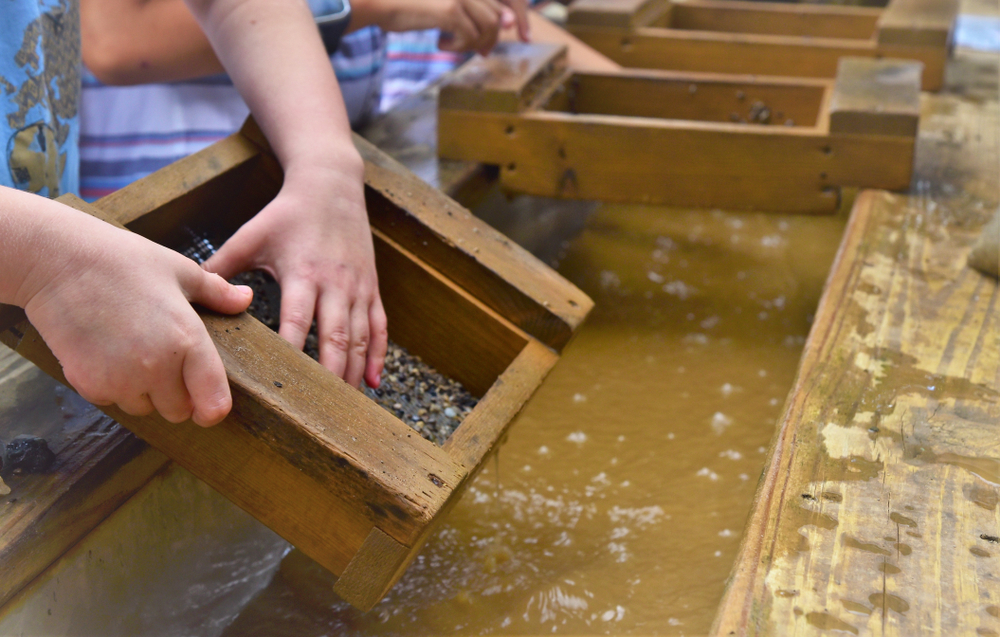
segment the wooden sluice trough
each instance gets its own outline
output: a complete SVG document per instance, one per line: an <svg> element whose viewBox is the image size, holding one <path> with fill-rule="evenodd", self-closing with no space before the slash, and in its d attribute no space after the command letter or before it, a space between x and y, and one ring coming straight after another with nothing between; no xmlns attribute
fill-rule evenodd
<svg viewBox="0 0 1000 637"><path fill-rule="evenodd" d="M234 396L234 410L220 425L204 430L191 422L174 426L158 416L132 417L112 406L104 412L226 496L335 574L338 594L359 608L368 609L383 597L501 439L592 307L592 300L536 259L360 138L355 141L366 162L366 196L391 339L467 388L480 401L441 448L426 439L247 314L231 317L203 314L204 322L224 361ZM104 418L69 433L53 474L16 479L10 485L20 495L0 511L3 574L0 602L5 602L164 466L165 459ZM243 131L91 205L70 197L63 201L171 247L185 244L190 230L227 237L276 195L282 183L281 169L256 127L249 124ZM8 306L1 341L60 381L61 368L36 331Z"/></svg>
<svg viewBox="0 0 1000 637"><path fill-rule="evenodd" d="M995 93L983 99L943 95L923 96L924 121L916 176L920 184L909 195L872 191L860 193L807 342L797 378L778 424L733 571L710 634L717 637L736 635L988 635L1000 633L1000 595L996 566L1000 557L1000 438L1000 290L996 282L969 269L964 262L979 227L1000 202L997 164L1000 122ZM41 492L55 504L42 512L10 504L0 512L4 533L2 594L5 601L28 581L24 567L38 573L165 463L164 457L117 429L117 437L86 437L111 421L78 429L74 440L89 451L69 457L76 481L22 487L21 495ZM242 157L257 157L260 151L241 140L228 147ZM69 568L64 565L45 575L50 582ZM409 210L433 227L419 206ZM35 598L57 586L28 590ZM43 612L47 601L30 606ZM63 543L55 552L52 537Z"/></svg>
<svg viewBox="0 0 1000 637"><path fill-rule="evenodd" d="M570 6L567 28L580 39L623 66L656 69L820 78L834 78L841 57L901 58L923 62L923 90L936 91L942 87L958 6L956 0L890 0L885 9L861 7L730 0L577 0Z"/></svg>
<svg viewBox="0 0 1000 637"><path fill-rule="evenodd" d="M628 70L614 73L578 72L567 69L565 47L508 43L486 58L477 58L464 65L439 91L438 152L442 158L475 161L499 166L501 185L512 192L543 196L677 206L832 214L839 207L841 187L874 187L900 191L910 186L919 113L919 63L850 57L841 60L837 81L793 78L759 79L737 76Z"/></svg>

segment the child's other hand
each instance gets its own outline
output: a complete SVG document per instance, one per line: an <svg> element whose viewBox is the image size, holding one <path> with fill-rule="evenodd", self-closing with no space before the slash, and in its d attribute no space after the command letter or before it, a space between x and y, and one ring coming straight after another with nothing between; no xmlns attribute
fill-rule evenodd
<svg viewBox="0 0 1000 637"><path fill-rule="evenodd" d="M372 388L379 386L387 345L386 317L379 294L372 237L365 207L363 189L363 164L351 146L352 153L324 166L321 161L300 163L286 171L284 184L278 196L225 243L203 267L228 279L245 270L261 269L270 273L280 284L282 296L279 334L298 349L302 349L315 315L318 326L320 363L356 388L363 378Z"/></svg>
<svg viewBox="0 0 1000 637"><path fill-rule="evenodd" d="M87 401L99 405L115 404L131 415L147 415L155 409L168 421L178 423L191 419L201 426L215 425L229 413L233 402L221 358L191 303L197 303L213 311L232 314L244 311L253 297L249 288L232 286L218 276L206 272L190 259L127 231L67 208L61 235L67 240L54 244L42 274L29 284L24 306L30 320L60 362L67 380Z"/></svg>
<svg viewBox="0 0 1000 637"><path fill-rule="evenodd" d="M403 31L436 28L443 32L438 46L443 50L459 52L474 51L486 55L492 50L498 39L501 29L516 25L520 38L524 41L528 40L527 0L386 0L380 12L379 24L385 31Z"/></svg>

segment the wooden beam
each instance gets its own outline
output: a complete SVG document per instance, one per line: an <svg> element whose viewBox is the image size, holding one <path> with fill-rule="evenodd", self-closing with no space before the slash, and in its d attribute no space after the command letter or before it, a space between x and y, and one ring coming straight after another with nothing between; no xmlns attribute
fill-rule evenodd
<svg viewBox="0 0 1000 637"><path fill-rule="evenodd" d="M537 101L532 107L517 112L454 108L443 104L439 110L438 149L443 157L499 165L502 184L513 192L552 197L687 206L802 212L833 212L838 206L839 188L847 186L904 189L909 186L913 163L915 125L904 131L903 124L916 122L911 111L918 93L918 65L863 61L846 65L839 95L828 82L787 78L766 79L672 72L574 73L551 91L552 102ZM894 83L906 90L905 96L889 95L883 106L887 86ZM831 124L831 101L838 103L837 121ZM885 111L858 116L863 106Z"/></svg>
<svg viewBox="0 0 1000 637"><path fill-rule="evenodd" d="M866 40L871 39L875 33L877 23L883 12L878 8L732 0L678 0L673 3L669 24L662 25L674 29L769 35L798 36Z"/></svg>
<svg viewBox="0 0 1000 637"><path fill-rule="evenodd" d="M920 113L920 78L922 67L920 63L897 60L858 58L841 58L839 69L830 107L830 133L842 133L901 136L915 139Z"/></svg>
<svg viewBox="0 0 1000 637"><path fill-rule="evenodd" d="M492 54L486 57L477 56L464 65L442 89L439 94L440 107L509 112L519 112L528 106L537 93L557 77L566 68L567 50L564 45L538 44L533 45L519 42L499 42Z"/></svg>
<svg viewBox="0 0 1000 637"><path fill-rule="evenodd" d="M822 107L823 94L831 85L825 80L774 78L759 80L755 78L703 73L629 70L615 73L579 73L571 77L567 111L577 114L609 115L729 123L741 121L783 126L815 127Z"/></svg>
<svg viewBox="0 0 1000 637"><path fill-rule="evenodd" d="M834 77L839 57L852 56L910 59L924 63L922 81L924 90L935 91L941 89L957 8L956 0L892 0L885 10L849 7L721 0L678 0L673 4L668 17L652 22L606 18L596 11L583 11L579 20L572 9L567 26L574 35L623 66L654 69L806 77Z"/></svg>
<svg viewBox="0 0 1000 637"><path fill-rule="evenodd" d="M571 24L632 28L645 25L660 19L670 11L672 3L667 0L577 0L569 6L567 21Z"/></svg>
<svg viewBox="0 0 1000 637"><path fill-rule="evenodd" d="M892 0L887 6L879 19L877 27L877 38L880 45L897 45L921 47L931 47L946 50L950 47L958 8L958 0Z"/></svg>

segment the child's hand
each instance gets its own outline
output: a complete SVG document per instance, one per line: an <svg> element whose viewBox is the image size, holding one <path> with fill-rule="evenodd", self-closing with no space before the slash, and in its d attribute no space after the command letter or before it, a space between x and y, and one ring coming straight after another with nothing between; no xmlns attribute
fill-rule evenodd
<svg viewBox="0 0 1000 637"><path fill-rule="evenodd" d="M66 379L84 399L98 405L116 404L131 415L149 415L154 409L170 422L179 423L191 419L201 426L215 425L227 415L233 405L223 363L192 303L223 313L236 314L246 309L253 295L248 288L232 286L216 275L205 272L191 260L132 233L67 208L60 219L59 236L47 246L46 255L22 289L25 312L62 365Z"/></svg>
<svg viewBox="0 0 1000 637"><path fill-rule="evenodd" d="M282 294L279 334L301 350L315 315L318 326L320 363L355 387L364 379L372 387L379 386L387 345L386 317L379 294L372 238L363 196L363 165L355 153L324 168L315 163L302 170L289 169L286 173L284 185L275 200L248 222L203 265L206 269L227 278L250 269L264 269L278 280Z"/></svg>
<svg viewBox="0 0 1000 637"><path fill-rule="evenodd" d="M526 42L529 36L527 0L381 0L379 8L372 7L379 15L377 22L386 31L403 31L434 28L440 29L442 34L439 44L441 49L451 51L476 51L486 56L496 44L501 29L516 25L521 39Z"/></svg>

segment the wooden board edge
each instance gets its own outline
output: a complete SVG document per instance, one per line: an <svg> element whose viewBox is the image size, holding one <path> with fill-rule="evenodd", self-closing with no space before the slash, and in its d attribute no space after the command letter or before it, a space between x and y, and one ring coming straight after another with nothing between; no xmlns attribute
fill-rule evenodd
<svg viewBox="0 0 1000 637"><path fill-rule="evenodd" d="M372 609L388 592L398 579L408 563L412 552L410 548L398 542L375 526L366 538L363 544L335 583L333 589L342 599L358 609L366 612Z"/></svg>
<svg viewBox="0 0 1000 637"><path fill-rule="evenodd" d="M753 622L765 619L754 616L759 610L757 594L762 593L766 584L761 575L768 562L766 555L780 512L774 507L783 474L787 480L787 469L795 457L793 422L804 406L806 373L820 363L821 353L825 348L827 335L822 332L827 316L833 313L838 300L845 294L851 272L850 265L860 250L865 232L860 231L869 225L878 198L889 195L883 191L865 190L858 194L841 243L826 282L795 378L778 421L767 452L767 459L751 507L734 564L726 583L725 590L709 634L714 637L728 637L732 635L756 635L760 626Z"/></svg>
<svg viewBox="0 0 1000 637"><path fill-rule="evenodd" d="M39 521L55 530L51 534L34 528L28 541L30 547L20 549L30 552L34 561L42 555L43 564L36 569L22 563L17 568L15 581L5 581L0 589L0 617L10 601L40 576L64 554L85 537L170 463L168 458L125 430L113 433L114 439L100 455L87 461L85 471L71 477L72 481ZM1 555L3 561L15 556Z"/></svg>
<svg viewBox="0 0 1000 637"><path fill-rule="evenodd" d="M559 351L565 346L593 308L594 302L578 288L528 252L484 222L443 193L422 182L399 163L362 138L355 136L355 143L366 162L366 183L379 192L402 213L389 223L380 223L375 214L370 213L371 220L380 230L526 332ZM393 183L401 179L406 183Z"/></svg>

